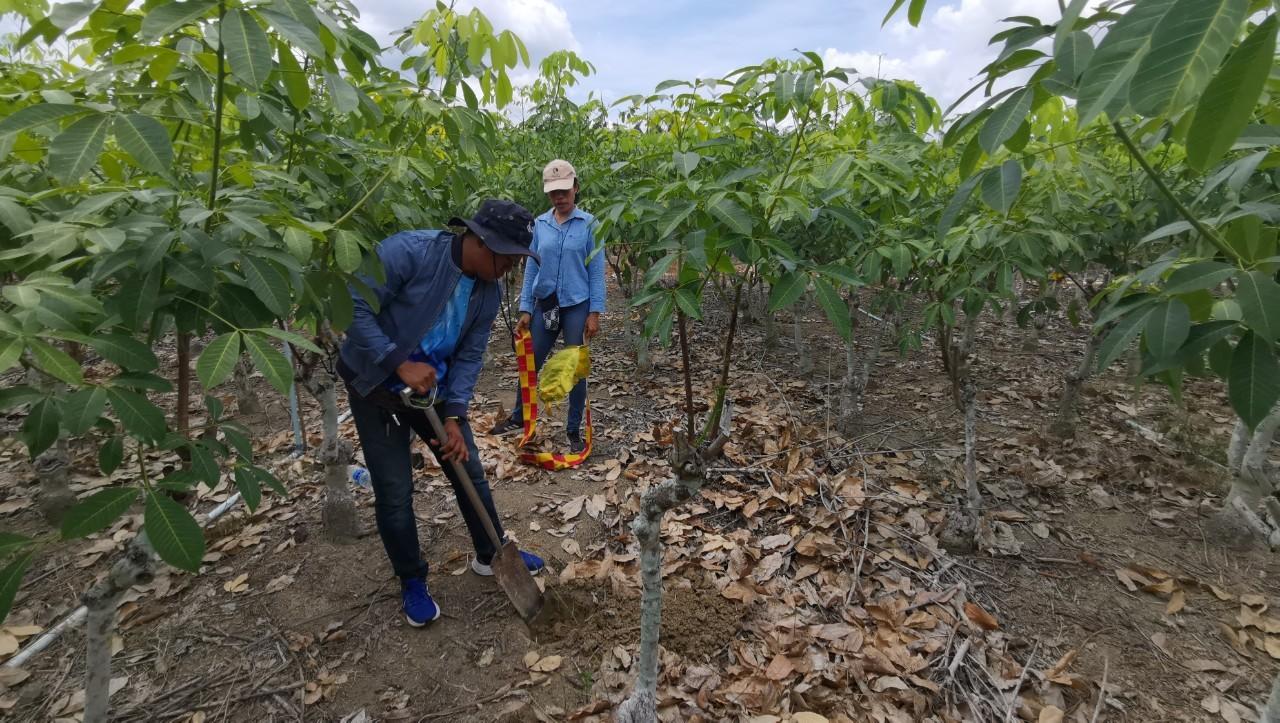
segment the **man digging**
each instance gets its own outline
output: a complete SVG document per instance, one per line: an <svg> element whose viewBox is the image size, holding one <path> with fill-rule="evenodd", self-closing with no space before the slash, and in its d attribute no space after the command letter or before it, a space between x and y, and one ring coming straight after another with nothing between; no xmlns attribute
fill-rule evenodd
<svg viewBox="0 0 1280 723"><path fill-rule="evenodd" d="M374 490L377 529L396 575L401 579L403 608L408 624L417 627L438 619L442 612L425 585L428 566L421 553L412 503L411 433L416 433L432 448L450 482L475 549L470 569L477 575L491 576L495 548L450 462L461 461L499 537L505 539L466 416L500 300L500 280L524 255L538 261L538 255L530 250L532 215L517 203L487 199L471 220L453 218L447 225L464 229L460 236L450 231L404 231L385 239L376 250L386 273L383 285L366 278L380 302L376 312L358 292L352 291L355 315L341 350L337 370L347 386L348 399ZM444 419L444 439L439 441L424 410L405 405L397 391L406 386L419 395L435 391L437 414ZM542 570L545 561L529 552L519 552L530 573Z"/></svg>

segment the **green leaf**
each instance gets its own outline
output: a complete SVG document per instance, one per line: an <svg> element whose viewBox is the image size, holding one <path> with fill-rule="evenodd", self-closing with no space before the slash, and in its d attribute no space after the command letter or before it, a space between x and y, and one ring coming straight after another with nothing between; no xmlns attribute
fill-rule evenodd
<svg viewBox="0 0 1280 723"><path fill-rule="evenodd" d="M1022 166L1015 160L1011 159L1006 161L997 169L992 169L985 173L981 182L982 200L991 208L1005 215L1009 213L1017 198L1022 182Z"/></svg>
<svg viewBox="0 0 1280 723"><path fill-rule="evenodd" d="M48 124L70 117L84 115L88 113L99 114L92 109L80 106L65 104L44 103L23 108L0 120L0 139L20 133L27 132Z"/></svg>
<svg viewBox="0 0 1280 723"><path fill-rule="evenodd" d="M265 469L255 466L250 468L250 473L256 478L260 485L265 485L271 489L282 497L288 497L288 491L281 482L272 473Z"/></svg>
<svg viewBox="0 0 1280 723"><path fill-rule="evenodd" d="M124 334L113 333L90 336L90 344L101 356L127 371L140 372L149 372L158 368L159 364L154 352L144 343Z"/></svg>
<svg viewBox="0 0 1280 723"><path fill-rule="evenodd" d="M288 280L272 263L264 259L246 255L242 257L240 266L249 287L268 309L281 318L287 317L291 304L291 297Z"/></svg>
<svg viewBox="0 0 1280 723"><path fill-rule="evenodd" d="M1030 113L1034 94L1031 88L1024 88L1011 96L992 112L984 124L978 136L982 147L988 154L993 154L1014 135Z"/></svg>
<svg viewBox="0 0 1280 723"><path fill-rule="evenodd" d="M283 395L287 395L293 380L293 368L280 350L270 343L259 337L252 334L243 335L244 342L255 365L273 387Z"/></svg>
<svg viewBox="0 0 1280 723"><path fill-rule="evenodd" d="M273 67L268 37L249 12L241 9L233 9L224 16L221 25L222 40L231 72L248 90L257 91L265 82Z"/></svg>
<svg viewBox="0 0 1280 723"><path fill-rule="evenodd" d="M123 439L119 436L113 436L104 443L99 451L99 469L105 475L110 475L117 469L123 460Z"/></svg>
<svg viewBox="0 0 1280 723"><path fill-rule="evenodd" d="M1149 52L1151 45L1151 35L1158 22L1169 13L1176 0L1147 0L1133 6L1109 29L1096 50L1080 82L1078 98L1078 125L1083 128L1104 111L1115 117L1127 102L1129 84L1140 62Z"/></svg>
<svg viewBox="0 0 1280 723"><path fill-rule="evenodd" d="M196 364L197 375L205 389L211 389L226 380L233 372L240 353L241 332L236 331L225 334L219 337L203 350Z"/></svg>
<svg viewBox="0 0 1280 723"><path fill-rule="evenodd" d="M680 175L687 178L699 164L701 157L697 152L685 152L673 151L673 162Z"/></svg>
<svg viewBox="0 0 1280 723"><path fill-rule="evenodd" d="M334 248L335 261L340 269L346 273L354 273L361 265L361 249L358 235L350 231L338 230L335 237Z"/></svg>
<svg viewBox="0 0 1280 723"><path fill-rule="evenodd" d="M5 339L0 339L0 373L3 373L16 365L21 357L21 353L25 348L25 344L21 337L13 337Z"/></svg>
<svg viewBox="0 0 1280 723"><path fill-rule="evenodd" d="M286 14L266 9L259 8L259 12L262 16L271 26L275 30L292 45L300 48L313 58L322 62L326 59L325 47L314 29ZM310 8L306 7L304 2L303 7L311 14L313 23L315 17Z"/></svg>
<svg viewBox="0 0 1280 723"><path fill-rule="evenodd" d="M261 501L261 487L255 475L245 467L237 467L234 472L234 482L250 512L255 511Z"/></svg>
<svg viewBox="0 0 1280 723"><path fill-rule="evenodd" d="M141 25L140 38L144 40L159 38L201 18L217 6L216 0L190 0L186 2L172 2L161 5L146 12Z"/></svg>
<svg viewBox="0 0 1280 723"><path fill-rule="evenodd" d="M92 387L73 392L63 403L63 423L70 435L76 437L83 435L98 421L104 411L107 399L106 390L101 387Z"/></svg>
<svg viewBox="0 0 1280 723"><path fill-rule="evenodd" d="M1253 331L1266 340L1273 342L1280 341L1280 284L1277 284L1272 276L1258 271L1251 271L1240 276L1235 298L1241 308L1245 324Z"/></svg>
<svg viewBox="0 0 1280 723"><path fill-rule="evenodd" d="M701 320L702 314L700 307L699 300L693 289L686 287L680 287L675 290L674 295L676 304L685 315L696 320Z"/></svg>
<svg viewBox="0 0 1280 723"><path fill-rule="evenodd" d="M20 432L20 436L28 449L30 457L34 459L54 444L58 439L61 415L57 405L50 399L46 398L35 404L28 413Z"/></svg>
<svg viewBox="0 0 1280 723"><path fill-rule="evenodd" d="M32 559L32 553L28 552L19 556L12 562L0 570L0 622L7 618L21 583L22 578Z"/></svg>
<svg viewBox="0 0 1280 723"><path fill-rule="evenodd" d="M0 411L6 411L25 404L32 404L44 398L44 394L31 386L23 385L17 385L0 389Z"/></svg>
<svg viewBox="0 0 1280 723"><path fill-rule="evenodd" d="M1190 167L1203 172L1220 160L1230 149L1252 119L1253 111L1272 68L1276 48L1277 16L1272 15L1256 28L1226 61L1200 98L1193 121L1187 136L1187 160Z"/></svg>
<svg viewBox="0 0 1280 723"><path fill-rule="evenodd" d="M1099 346L1097 368L1099 372L1106 370L1128 347L1135 338L1143 331L1146 321L1154 311L1154 306L1145 306L1130 313L1119 321L1110 333Z"/></svg>
<svg viewBox="0 0 1280 723"><path fill-rule="evenodd" d="M118 117L113 126L115 136L120 145L134 160L140 167L157 175L169 177L172 173L174 162L174 150L167 131L163 125L151 117L139 114L127 114Z"/></svg>
<svg viewBox="0 0 1280 723"><path fill-rule="evenodd" d="M823 278L819 277L813 279L818 303L823 309L841 337L847 342L851 340L852 332L852 322L847 304L836 289Z"/></svg>
<svg viewBox="0 0 1280 723"><path fill-rule="evenodd" d="M1228 394L1231 406L1251 430L1265 418L1280 397L1280 366L1275 357L1271 343L1249 331L1239 342L1232 357L1228 382Z"/></svg>
<svg viewBox="0 0 1280 723"><path fill-rule="evenodd" d="M1136 111L1149 117L1165 114L1174 115L1198 97L1232 46L1237 33L1247 14L1250 0L1177 0L1152 31L1150 50L1138 65L1130 86L1129 101Z"/></svg>
<svg viewBox="0 0 1280 723"><path fill-rule="evenodd" d="M161 559L173 566L194 573L198 571L204 554L205 546L203 532L191 514L181 505L163 493L153 493L147 494L144 518L144 528L152 545Z"/></svg>
<svg viewBox="0 0 1280 723"><path fill-rule="evenodd" d="M278 69L285 87L291 105L298 110L305 110L311 103L311 89L308 79L289 46L283 43L277 43ZM289 231L295 231L307 237L309 251L310 237L300 230L291 228L285 231L286 242L289 242ZM294 246L290 244L291 251ZM299 260L305 261L305 257Z"/></svg>
<svg viewBox="0 0 1280 723"><path fill-rule="evenodd" d="M908 19L910 24L914 27L918 27L922 18L923 11L926 4L926 0L911 0L908 10Z"/></svg>
<svg viewBox="0 0 1280 723"><path fill-rule="evenodd" d="M153 269L140 280L122 285L113 300L112 308L119 313L127 326L137 329L143 328L155 311L157 304L162 275L159 269Z"/></svg>
<svg viewBox="0 0 1280 723"><path fill-rule="evenodd" d="M937 232L938 239L944 238L967 203L978 183L982 181L985 175L969 177L959 186L946 207L939 221Z"/></svg>
<svg viewBox="0 0 1280 723"><path fill-rule="evenodd" d="M157 443L163 439L167 430L167 426L163 412L143 395L132 391L112 387L107 389L108 400L119 418L126 431L144 442Z"/></svg>
<svg viewBox="0 0 1280 723"><path fill-rule="evenodd" d="M1232 276L1237 271L1236 267L1218 261L1201 261L1177 269L1170 276L1164 289L1165 294L1176 295L1198 290L1213 288Z"/></svg>
<svg viewBox="0 0 1280 723"><path fill-rule="evenodd" d="M714 216L726 225L734 232L746 236L750 236L753 228L753 220L749 213L735 201L729 198L722 198L710 206L709 210Z"/></svg>
<svg viewBox="0 0 1280 723"><path fill-rule="evenodd" d="M192 442L187 445L190 452L190 468L193 473L210 488L216 487L221 477L220 467L214 455L205 445L197 442Z"/></svg>
<svg viewBox="0 0 1280 723"><path fill-rule="evenodd" d="M788 307L801 297L807 288L809 279L808 275L803 272L797 270L788 272L772 287L768 303L768 311L772 313L782 309Z"/></svg>
<svg viewBox="0 0 1280 723"><path fill-rule="evenodd" d="M1147 348L1157 360L1167 359L1175 355L1186 340L1190 332L1190 310L1186 303L1179 299L1172 299L1155 307L1145 325Z"/></svg>
<svg viewBox="0 0 1280 723"><path fill-rule="evenodd" d="M27 345L32 354L36 367L47 374L72 385L79 385L83 383L83 374L80 364L70 355L40 339L32 337L27 340Z"/></svg>
<svg viewBox="0 0 1280 723"><path fill-rule="evenodd" d="M22 535L6 532L0 532L0 559L5 559L27 547L31 546L34 542L32 539Z"/></svg>
<svg viewBox="0 0 1280 723"><path fill-rule="evenodd" d="M355 89L343 78L338 73L324 71L325 83L335 110L338 114L348 114L359 108L359 98Z"/></svg>
<svg viewBox="0 0 1280 723"><path fill-rule="evenodd" d="M249 331L269 335L292 345L318 354L323 353L320 347L307 338L297 333L273 327L262 327Z"/></svg>
<svg viewBox="0 0 1280 723"><path fill-rule="evenodd" d="M96 164L101 153L111 124L110 116L103 114L95 114L77 120L56 136L50 144L48 158L49 172L61 182L68 185L76 183Z"/></svg>
<svg viewBox="0 0 1280 723"><path fill-rule="evenodd" d="M63 539L81 538L105 529L126 512L137 498L138 490L132 487L103 489L79 502L68 511L62 522L61 535Z"/></svg>

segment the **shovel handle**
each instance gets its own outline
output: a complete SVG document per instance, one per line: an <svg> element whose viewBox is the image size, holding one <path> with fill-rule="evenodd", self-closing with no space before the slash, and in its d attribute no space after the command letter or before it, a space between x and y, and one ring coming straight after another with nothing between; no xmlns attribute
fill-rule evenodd
<svg viewBox="0 0 1280 723"><path fill-rule="evenodd" d="M502 549L502 542L465 468L456 458L450 461L453 469L496 550ZM438 443L443 444L447 437L444 427L433 405L423 409L436 435Z"/></svg>

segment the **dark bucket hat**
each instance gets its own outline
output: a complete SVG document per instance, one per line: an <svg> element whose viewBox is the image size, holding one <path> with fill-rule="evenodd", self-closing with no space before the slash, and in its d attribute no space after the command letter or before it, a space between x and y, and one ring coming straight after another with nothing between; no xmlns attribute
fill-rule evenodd
<svg viewBox="0 0 1280 723"><path fill-rule="evenodd" d="M456 217L449 220L448 225L455 227L464 226L478 236L488 249L497 254L527 256L540 264L540 256L531 250L533 217L523 206L507 200L486 199L474 216L469 220Z"/></svg>

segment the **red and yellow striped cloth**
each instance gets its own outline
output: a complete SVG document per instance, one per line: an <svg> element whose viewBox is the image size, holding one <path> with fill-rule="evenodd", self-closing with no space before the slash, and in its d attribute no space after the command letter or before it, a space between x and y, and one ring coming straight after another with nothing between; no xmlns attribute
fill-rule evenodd
<svg viewBox="0 0 1280 723"><path fill-rule="evenodd" d="M522 448L529 444L535 434L537 413L537 371L532 336L528 331L520 331L515 340L523 423L523 435L517 446ZM588 400L585 412L585 449L578 453L521 452L520 460L552 471L576 467L582 464L592 451L592 429L590 405Z"/></svg>

